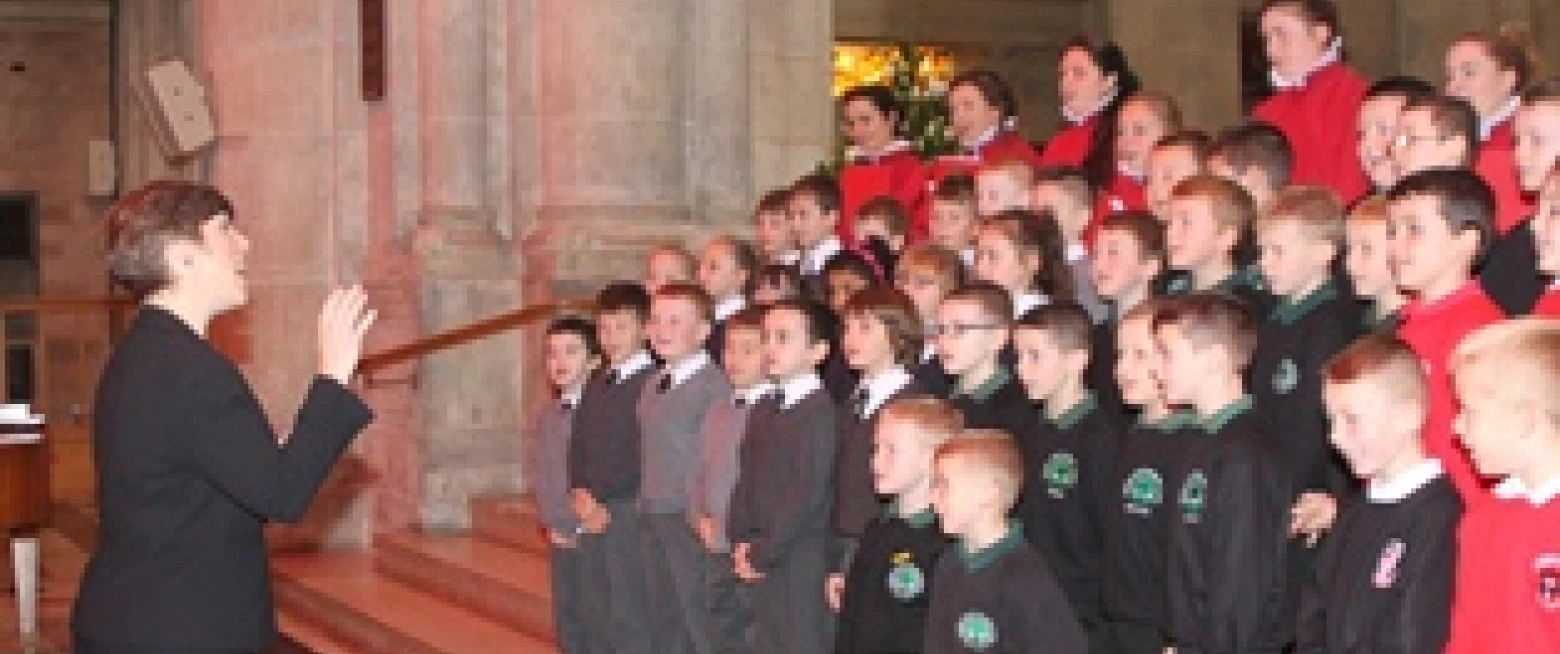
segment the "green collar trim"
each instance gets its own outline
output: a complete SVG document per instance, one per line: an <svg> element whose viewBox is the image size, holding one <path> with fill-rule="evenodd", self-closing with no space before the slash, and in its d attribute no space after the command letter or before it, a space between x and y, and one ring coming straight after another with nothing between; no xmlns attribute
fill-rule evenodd
<svg viewBox="0 0 1560 654"><path fill-rule="evenodd" d="M1285 326L1293 325L1309 313L1325 303L1336 299L1339 294L1333 281L1329 280L1307 295L1296 300L1286 299L1275 308L1271 319Z"/></svg>
<svg viewBox="0 0 1560 654"><path fill-rule="evenodd" d="M1214 434L1223 430L1233 420L1253 408L1253 398L1249 395L1244 395L1207 418L1202 425L1204 431L1209 434Z"/></svg>
<svg viewBox="0 0 1560 654"><path fill-rule="evenodd" d="M1229 275L1214 285L1211 290L1226 293L1234 293L1244 289L1263 290L1263 284L1260 272L1253 265L1242 268L1238 267Z"/></svg>
<svg viewBox="0 0 1560 654"><path fill-rule="evenodd" d="M1008 531L1001 539L984 549L977 552L970 552L963 540L959 541L957 548L960 558L964 565L967 572L978 572L990 566L1004 555L1011 552L1024 542L1024 532L1021 522L1016 519L1010 519L1008 525Z"/></svg>
<svg viewBox="0 0 1560 654"><path fill-rule="evenodd" d="M1138 423L1144 428L1163 433L1167 433L1190 426L1195 422L1195 417L1190 413L1183 411L1176 411L1157 421L1152 421L1140 418Z"/></svg>
<svg viewBox="0 0 1560 654"><path fill-rule="evenodd" d="M968 393L956 392L954 396L972 399L978 402L985 402L1012 379L1011 374L1006 367L999 365L994 374Z"/></svg>
<svg viewBox="0 0 1560 654"><path fill-rule="evenodd" d="M1070 429L1094 411L1098 406L1098 402L1093 392L1086 392L1084 397L1056 418L1049 421L1056 427L1062 429Z"/></svg>
<svg viewBox="0 0 1560 654"><path fill-rule="evenodd" d="M899 499L888 504L886 511L888 518L901 520L913 528L924 529L935 523L936 513L930 505L920 511L913 514L905 515L901 514Z"/></svg>

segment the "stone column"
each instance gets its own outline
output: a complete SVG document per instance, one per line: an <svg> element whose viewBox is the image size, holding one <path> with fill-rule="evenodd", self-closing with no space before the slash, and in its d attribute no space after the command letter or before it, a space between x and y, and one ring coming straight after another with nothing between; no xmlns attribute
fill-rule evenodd
<svg viewBox="0 0 1560 654"><path fill-rule="evenodd" d="M1109 0L1108 23L1111 35L1126 50L1130 62L1143 78L1145 88L1174 96L1180 104L1189 127L1214 129L1237 122L1242 117L1239 39L1241 0Z"/></svg>
<svg viewBox="0 0 1560 654"><path fill-rule="evenodd" d="M194 9L196 68L210 84L209 97L219 137L211 158L210 179L234 201L238 225L250 236L250 304L242 313L243 369L278 429L287 430L316 364L315 320L324 296L332 287L358 280L368 245L366 111L358 91L356 3L321 3L314 0L199 0ZM372 476L358 446L345 457L302 526L285 534L308 542L363 543L369 538L372 506L363 483Z"/></svg>
<svg viewBox="0 0 1560 654"><path fill-rule="evenodd" d="M830 156L837 129L836 115L831 96L834 3L830 0L777 0L751 2L749 14L751 90L754 138L753 173L755 188L760 191L790 183Z"/></svg>
<svg viewBox="0 0 1560 654"><path fill-rule="evenodd" d="M149 67L171 59L181 59L194 66L197 49L193 36L194 6L189 0L124 0L118 3L116 31L118 46L115 98L118 107L117 138L120 190L128 191L154 179L203 179L205 172L200 159L171 162L165 157L154 136L152 117L147 115L144 104L137 99L135 89Z"/></svg>
<svg viewBox="0 0 1560 654"><path fill-rule="evenodd" d="M747 59L749 48L748 27L749 13L747 0L692 0L688 98L689 205L694 216L708 223L741 224L748 218L753 195L751 161L753 149L750 107L751 88L747 68L739 64Z"/></svg>
<svg viewBox="0 0 1560 654"><path fill-rule="evenodd" d="M507 100L504 0L422 0L418 48L422 210L412 243L420 264L422 330L426 335L516 308L520 299L519 282L508 234L507 205L493 171L504 169L505 124L496 118L493 102ZM425 528L462 529L469 526L469 498L473 495L520 490L517 396L518 337L504 336L465 345L424 359L418 379L423 418L419 520Z"/></svg>

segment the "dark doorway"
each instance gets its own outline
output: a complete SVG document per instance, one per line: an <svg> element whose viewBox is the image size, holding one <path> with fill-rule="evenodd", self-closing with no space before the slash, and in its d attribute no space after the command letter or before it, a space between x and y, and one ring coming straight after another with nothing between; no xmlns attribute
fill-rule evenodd
<svg viewBox="0 0 1560 654"><path fill-rule="evenodd" d="M39 291L40 270L38 212L37 195L30 193L0 193L0 300L36 297ZM6 310L3 315L5 394L5 401L15 403L32 402L35 397L36 345L38 341L38 317L34 311Z"/></svg>

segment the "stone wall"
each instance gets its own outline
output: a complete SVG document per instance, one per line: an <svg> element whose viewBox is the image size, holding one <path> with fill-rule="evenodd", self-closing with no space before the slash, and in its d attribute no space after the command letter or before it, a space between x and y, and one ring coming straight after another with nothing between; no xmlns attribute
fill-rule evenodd
<svg viewBox="0 0 1560 654"><path fill-rule="evenodd" d="M55 7L0 3L0 153L0 193L34 193L38 209L40 270L38 292L55 296L104 296L108 279L103 268L106 236L98 216L103 203L88 197L87 175L88 141L110 138L110 34L107 6L95 3L64 3ZM47 314L40 319L35 359L40 407L51 421L52 492L57 500L76 502L90 501L93 491L88 435L93 387L107 348L108 319L101 311L70 314Z"/></svg>

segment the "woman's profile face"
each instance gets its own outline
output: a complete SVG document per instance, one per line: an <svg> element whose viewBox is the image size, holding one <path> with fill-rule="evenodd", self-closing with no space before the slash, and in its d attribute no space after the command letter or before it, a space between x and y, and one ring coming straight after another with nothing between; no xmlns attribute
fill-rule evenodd
<svg viewBox="0 0 1560 654"><path fill-rule="evenodd" d="M1461 41L1451 46L1446 54L1445 65L1446 82L1445 91L1449 96L1461 98L1469 102L1482 118L1498 111L1517 91L1516 72L1509 70L1502 70L1499 62L1492 57L1483 43L1476 41Z"/></svg>
<svg viewBox="0 0 1560 654"><path fill-rule="evenodd" d="M862 149L875 152L887 146L893 141L896 115L880 111L874 103L864 98L858 98L845 103L842 108L844 133L852 144Z"/></svg>
<svg viewBox="0 0 1560 654"><path fill-rule="evenodd" d="M950 127L956 138L965 145L973 145L974 141L999 124L1002 118L1000 109L988 103L985 97L974 84L961 84L950 89L947 98L949 113Z"/></svg>
<svg viewBox="0 0 1560 654"><path fill-rule="evenodd" d="M1067 51L1062 57L1059 63L1058 77L1059 93L1063 107L1069 114L1081 116L1099 107L1115 85L1114 76L1109 76L1096 63L1088 51L1082 48L1074 48Z"/></svg>
<svg viewBox="0 0 1560 654"><path fill-rule="evenodd" d="M180 261L170 261L170 270L174 271L174 283L203 295L216 314L247 304L247 253L250 247L248 238L233 225L230 216L218 213L200 226L201 239L190 247L168 252L171 257L178 257Z"/></svg>

